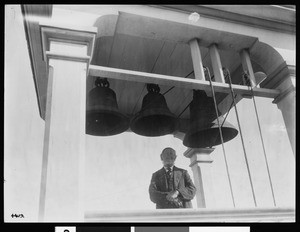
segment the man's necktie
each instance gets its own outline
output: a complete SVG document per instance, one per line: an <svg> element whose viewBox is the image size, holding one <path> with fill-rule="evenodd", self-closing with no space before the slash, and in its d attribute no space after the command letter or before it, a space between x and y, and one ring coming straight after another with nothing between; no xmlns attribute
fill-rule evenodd
<svg viewBox="0 0 300 232"><path fill-rule="evenodd" d="M168 191L173 191L173 177L171 168L169 168L171 167L167 168L167 174L166 172L167 176L168 188Z"/></svg>

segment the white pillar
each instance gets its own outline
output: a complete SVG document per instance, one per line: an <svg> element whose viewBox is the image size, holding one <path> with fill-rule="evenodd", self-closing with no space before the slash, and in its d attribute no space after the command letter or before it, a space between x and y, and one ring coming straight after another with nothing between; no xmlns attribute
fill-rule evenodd
<svg viewBox="0 0 300 232"><path fill-rule="evenodd" d="M192 59L194 72L195 79L201 80L205 81L205 75L204 73L202 60L200 48L200 43L199 39L192 39L189 43L190 46Z"/></svg>
<svg viewBox="0 0 300 232"><path fill-rule="evenodd" d="M211 166L212 160L209 155L215 148L207 148L195 149L189 148L183 155L189 158L191 162L190 167L192 168L194 179L195 185L197 189L196 193L197 203L197 207L199 208L214 207L214 202L212 182L211 175ZM196 38L189 42L193 64L195 79L202 80L206 80L204 73L200 47L200 40ZM218 52L215 45L212 45L211 51L212 61L218 60L219 61L214 67L222 70L221 64ZM207 96L211 96L211 91L206 91ZM221 81L221 77L217 77L217 81ZM178 134L177 137L181 137ZM224 77L223 80L224 83Z"/></svg>
<svg viewBox="0 0 300 232"><path fill-rule="evenodd" d="M295 100L296 94L295 90L296 86L295 85L295 81L296 77L292 75L289 76L276 88L281 89L282 93L275 99L274 99L273 103L276 103L278 108L281 110L282 114L285 124L287 132L291 145L294 154L295 156L295 122L296 118L295 109Z"/></svg>
<svg viewBox="0 0 300 232"><path fill-rule="evenodd" d="M67 27L60 27L48 25L41 25L41 33L42 37L44 58L48 65L49 75L47 93L47 100L45 125L43 160L39 212L39 221L83 221L84 210L83 207L83 191L85 144L85 125L86 103L86 84L87 70L91 56L96 32L95 28L87 29L73 29L71 30Z"/></svg>
<svg viewBox="0 0 300 232"><path fill-rule="evenodd" d="M243 49L240 53L241 60L243 69L245 71L248 73L252 88L256 86L256 82L254 74L250 57L248 50ZM243 83L245 84L244 80L243 78Z"/></svg>
<svg viewBox="0 0 300 232"><path fill-rule="evenodd" d="M216 82L225 83L222 67L221 61L218 49L216 44L212 44L209 48L210 56L213 69L213 71L215 79Z"/></svg>
<svg viewBox="0 0 300 232"><path fill-rule="evenodd" d="M210 156L211 152L213 152L215 148L196 148L198 149L189 148L183 155L190 159L190 163L191 162L190 166L192 169L194 178L194 182L197 189L196 195L197 203L197 208L211 208L215 206L214 190L213 186L213 182L211 172L211 164L213 161Z"/></svg>

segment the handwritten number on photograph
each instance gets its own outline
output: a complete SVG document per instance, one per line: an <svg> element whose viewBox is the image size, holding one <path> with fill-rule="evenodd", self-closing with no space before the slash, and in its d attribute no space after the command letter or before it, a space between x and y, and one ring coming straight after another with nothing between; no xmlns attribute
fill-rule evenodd
<svg viewBox="0 0 300 232"><path fill-rule="evenodd" d="M11 217L14 218L24 218L24 215L22 214L11 214Z"/></svg>

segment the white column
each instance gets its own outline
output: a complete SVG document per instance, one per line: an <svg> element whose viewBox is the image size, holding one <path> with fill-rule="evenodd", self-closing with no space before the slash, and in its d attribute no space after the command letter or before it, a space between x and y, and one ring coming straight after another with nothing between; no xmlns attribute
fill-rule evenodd
<svg viewBox="0 0 300 232"><path fill-rule="evenodd" d="M189 42L189 43L191 51L192 60L193 64L195 80L196 79L205 81L205 77L204 73L202 60L200 48L200 42L198 39L194 39Z"/></svg>
<svg viewBox="0 0 300 232"><path fill-rule="evenodd" d="M221 61L218 49L216 44L212 44L209 48L210 56L213 69L213 71L215 79L216 82L225 83L224 78Z"/></svg>
<svg viewBox="0 0 300 232"><path fill-rule="evenodd" d="M48 64L49 72L45 126L44 148L39 211L39 221L83 221L84 209L83 210L84 172L85 140L86 89L86 84L87 70L90 59L95 33L94 29L82 31L83 30L70 30L66 27L62 28L41 25L44 53L45 60Z"/></svg>
<svg viewBox="0 0 300 232"><path fill-rule="evenodd" d="M197 189L196 193L197 205L198 208L211 208L215 206L214 190L213 186L213 182L211 172L211 164L213 161L210 156L211 152L213 152L215 148L199 148L195 149L189 148L183 155L190 159L190 163L191 162L190 166L192 169L194 178L194 182Z"/></svg>
<svg viewBox="0 0 300 232"><path fill-rule="evenodd" d="M242 64L243 70L247 72L249 76L252 88L256 86L256 82L252 66L250 56L248 50L243 49L240 53L241 60ZM243 81L244 85L245 84L244 82L244 78Z"/></svg>
<svg viewBox="0 0 300 232"><path fill-rule="evenodd" d="M212 160L209 155L214 149L207 148L195 149L189 148L183 155L189 158L191 162L190 167L192 168L194 179L195 185L197 189L196 193L197 203L197 207L200 208L212 207L214 205L211 174L211 166ZM202 60L200 47L200 43L199 39L193 39L189 42L190 46L193 64L195 79L202 80L206 80L204 73ZM206 91L206 94L210 97L212 93L210 91ZM215 54L213 54L213 59L216 58Z"/></svg>
<svg viewBox="0 0 300 232"><path fill-rule="evenodd" d="M285 81L280 84L280 85L276 88L281 89L282 93L275 99L274 99L273 103L276 103L278 108L281 110L282 114L285 124L287 132L291 145L294 155L295 155L295 123L296 118L295 109L295 99L296 95L295 88L295 81L296 77L292 75L289 76L289 77L285 79Z"/></svg>

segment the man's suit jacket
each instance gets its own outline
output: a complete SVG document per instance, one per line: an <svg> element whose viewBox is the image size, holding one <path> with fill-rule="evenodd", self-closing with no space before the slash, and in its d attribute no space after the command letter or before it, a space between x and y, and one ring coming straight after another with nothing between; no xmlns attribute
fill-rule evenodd
<svg viewBox="0 0 300 232"><path fill-rule="evenodd" d="M160 169L157 172L153 173L149 189L150 198L152 202L156 203L156 209L165 208L171 208L166 197L168 193L168 187L167 182L166 173L164 168ZM193 183L187 171L183 169L173 166L174 180L174 190L179 190L179 196L183 201L183 208L192 208L192 204L191 201L194 197L196 192L196 188Z"/></svg>

